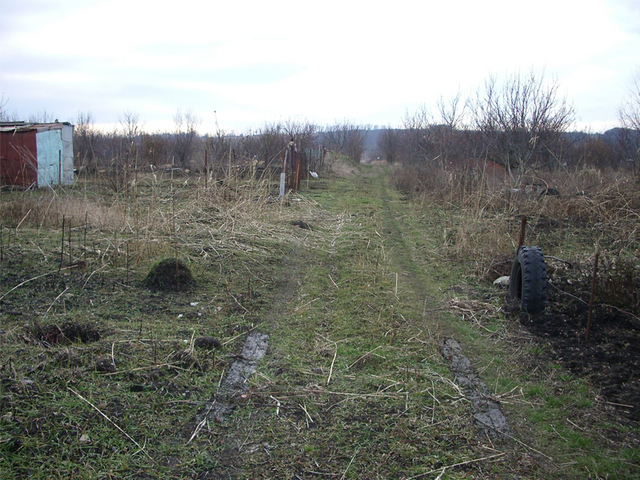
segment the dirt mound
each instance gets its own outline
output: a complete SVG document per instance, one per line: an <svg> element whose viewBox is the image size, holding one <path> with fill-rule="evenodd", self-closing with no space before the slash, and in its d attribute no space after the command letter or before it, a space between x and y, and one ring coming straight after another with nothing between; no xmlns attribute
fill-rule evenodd
<svg viewBox="0 0 640 480"><path fill-rule="evenodd" d="M153 289L167 291L182 291L187 289L194 285L195 281L189 268L182 262L174 258L168 258L160 261L152 267L145 280L146 285Z"/></svg>

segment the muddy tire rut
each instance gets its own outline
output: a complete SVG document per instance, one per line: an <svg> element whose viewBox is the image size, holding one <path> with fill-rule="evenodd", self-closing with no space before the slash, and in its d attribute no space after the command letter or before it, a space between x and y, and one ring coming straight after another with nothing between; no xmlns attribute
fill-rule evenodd
<svg viewBox="0 0 640 480"><path fill-rule="evenodd" d="M452 338L447 338L447 331L445 325L439 325L443 332L444 337L440 345L440 352L447 363L455 382L459 386L473 406L474 412L473 416L480 433L485 433L494 438L501 438L505 439L513 436L513 432L501 410L498 402L492 398L486 385L474 369L470 360L464 355L462 347L459 342ZM402 269L402 276L412 289L417 301L433 306L433 298L419 278L416 262L404 240L404 233L396 219L400 214L389 197L386 187L383 183L380 190L383 205L384 233L391 247L394 262Z"/></svg>

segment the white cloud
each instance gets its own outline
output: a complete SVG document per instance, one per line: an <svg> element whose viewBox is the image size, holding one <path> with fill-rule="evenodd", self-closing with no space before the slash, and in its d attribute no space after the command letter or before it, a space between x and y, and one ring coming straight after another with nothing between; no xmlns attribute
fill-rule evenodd
<svg viewBox="0 0 640 480"><path fill-rule="evenodd" d="M490 0L483 2L458 0L417 2L404 0L382 5L347 0L316 3L285 1L183 2L148 1L38 2L29 0L2 4L0 16L0 87L15 108L26 118L36 106L72 120L78 111L100 112L100 122L115 122L123 110L136 111L149 127L172 128L171 114L179 107L190 108L203 119L203 129L213 129L213 110L234 130L243 130L270 119L300 117L321 123L347 117L365 123L397 123L405 112L443 96L474 92L489 74L500 76L533 68L557 76L582 118L590 122L613 122L622 88L633 65L640 63L640 29L632 14L635 5L624 0L541 0L537 3Z"/></svg>

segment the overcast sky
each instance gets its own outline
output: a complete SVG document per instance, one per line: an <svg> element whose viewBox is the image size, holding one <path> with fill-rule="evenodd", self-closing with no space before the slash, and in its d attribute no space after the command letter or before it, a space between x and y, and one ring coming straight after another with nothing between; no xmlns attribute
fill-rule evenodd
<svg viewBox="0 0 640 480"><path fill-rule="evenodd" d="M79 112L91 112L96 123L110 128L128 112L137 114L146 131L173 130L176 110L190 111L201 120L200 133L214 132L216 115L221 129L242 133L268 122L291 119L324 125L344 120L373 125L399 125L407 112L415 112L422 104L431 107L441 95L448 99L459 90L465 95L475 92L489 75L500 77L533 69L560 80L560 91L575 107L580 127L600 131L617 125L617 111L628 91L634 70L640 66L640 0L556 0L520 1L485 0L303 1L260 0L192 1L0 0L0 90L8 112L23 119L45 111L61 121L75 122Z"/></svg>

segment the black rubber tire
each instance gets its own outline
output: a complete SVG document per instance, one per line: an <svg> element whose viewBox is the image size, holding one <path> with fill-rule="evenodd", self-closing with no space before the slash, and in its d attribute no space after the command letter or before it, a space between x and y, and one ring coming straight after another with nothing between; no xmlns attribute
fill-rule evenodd
<svg viewBox="0 0 640 480"><path fill-rule="evenodd" d="M511 298L518 300L521 306L522 313L536 314L542 312L546 305L546 301L548 281L544 256L540 247L536 246L521 246L518 250L512 268L510 277L509 290Z"/></svg>

